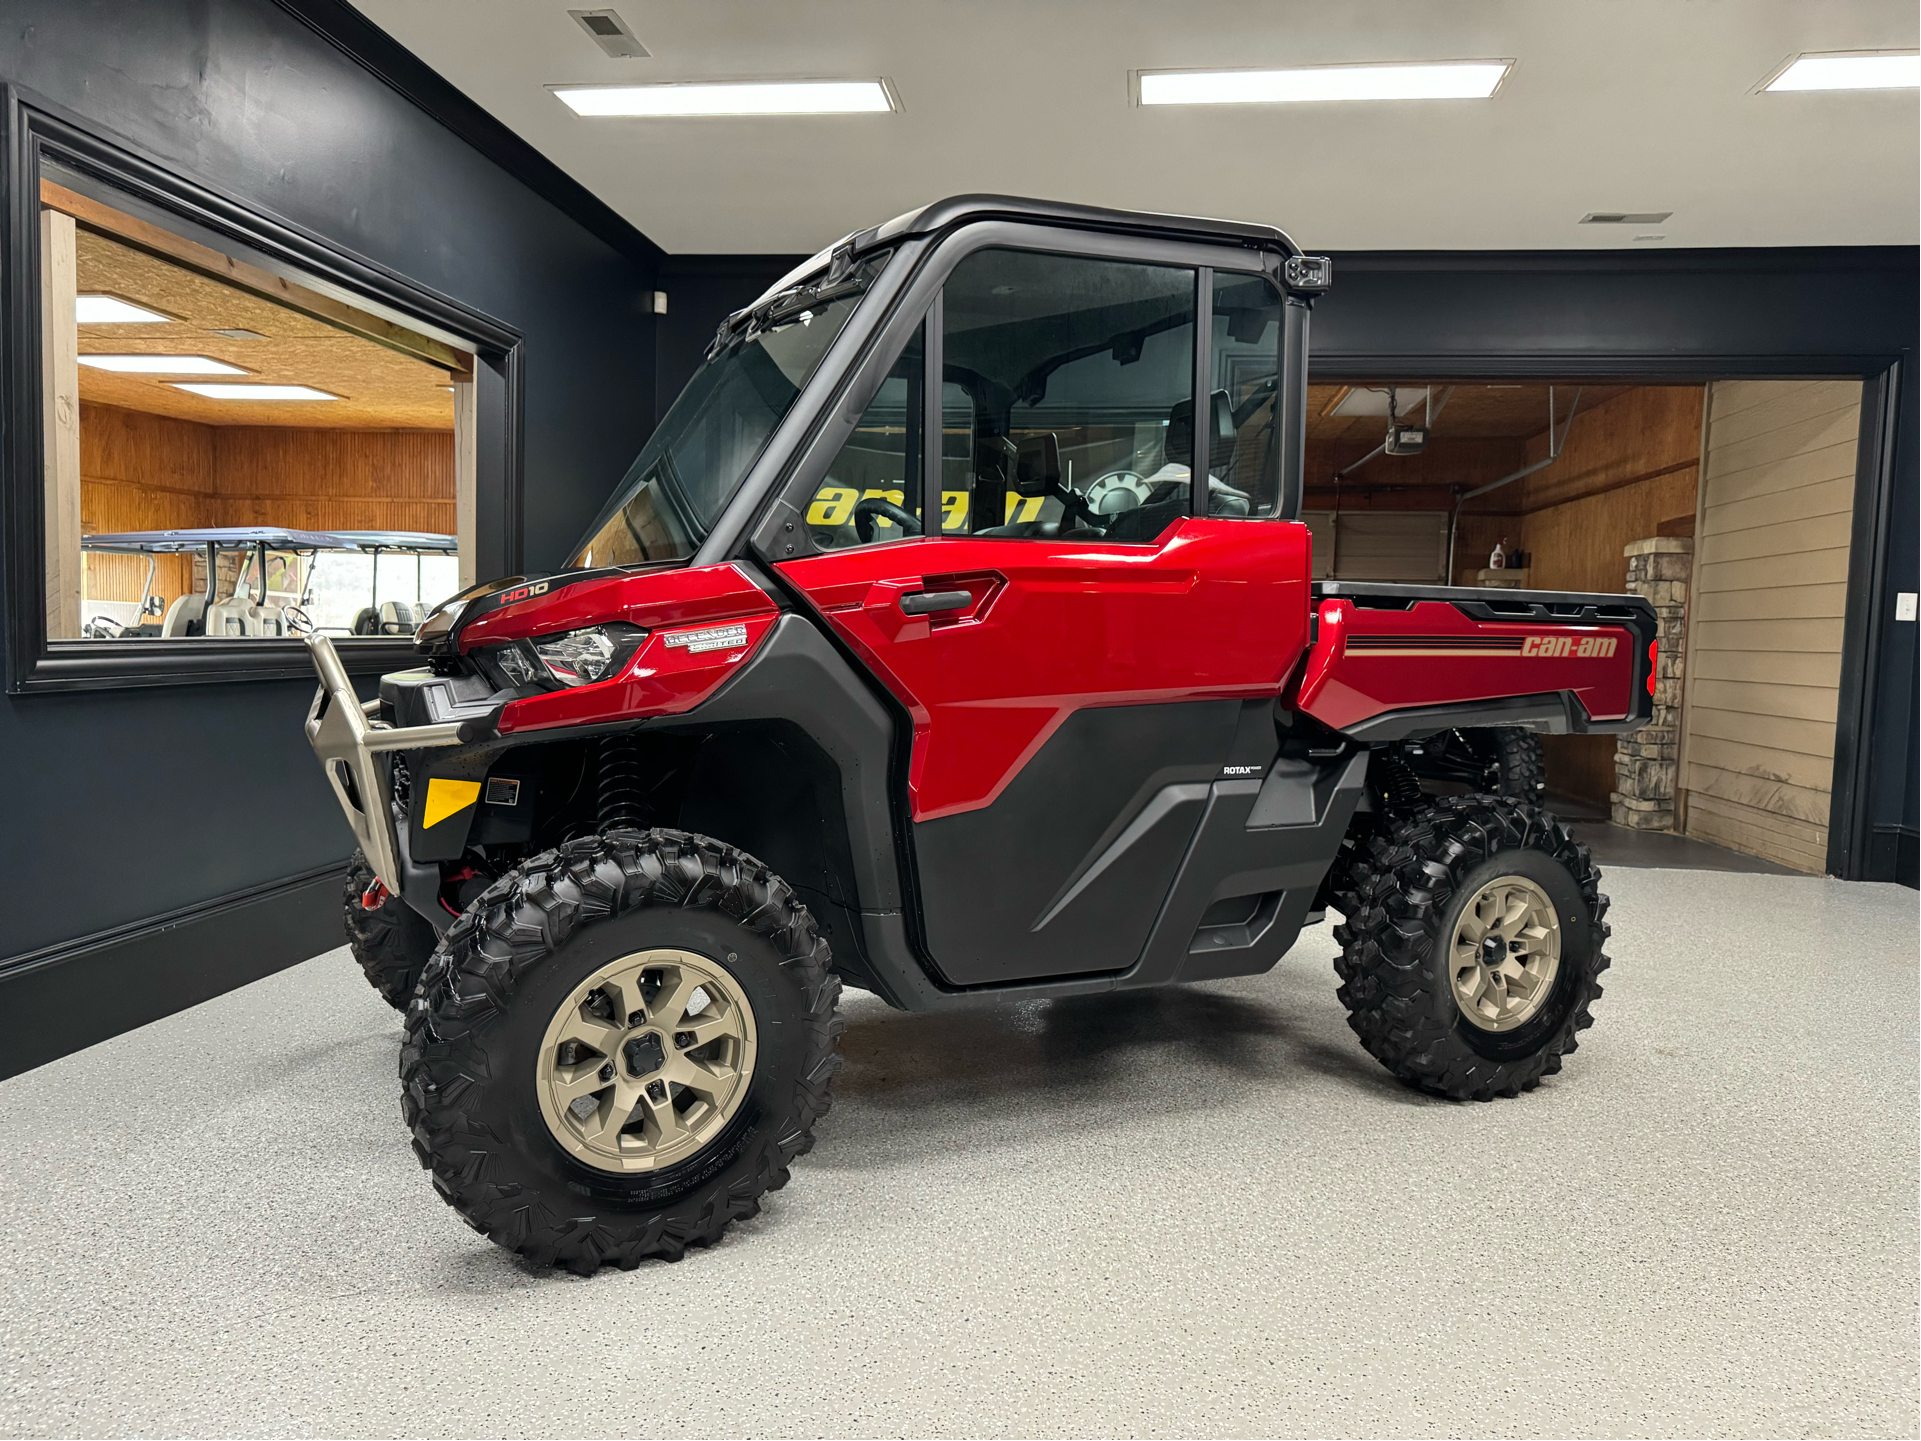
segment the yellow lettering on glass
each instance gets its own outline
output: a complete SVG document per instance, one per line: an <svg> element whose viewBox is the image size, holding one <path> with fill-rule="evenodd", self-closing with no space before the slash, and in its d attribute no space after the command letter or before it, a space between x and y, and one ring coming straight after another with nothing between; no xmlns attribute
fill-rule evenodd
<svg viewBox="0 0 1921 1441"><path fill-rule="evenodd" d="M847 521L859 497L855 490L844 486L826 485L819 489L807 512L806 519L811 526L836 527Z"/></svg>

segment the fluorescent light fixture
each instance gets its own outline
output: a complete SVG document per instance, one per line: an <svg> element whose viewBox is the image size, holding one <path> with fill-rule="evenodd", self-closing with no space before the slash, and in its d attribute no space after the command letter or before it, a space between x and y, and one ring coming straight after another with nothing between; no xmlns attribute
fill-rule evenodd
<svg viewBox="0 0 1921 1441"><path fill-rule="evenodd" d="M878 80L803 80L799 81L701 82L636 85L550 87L555 95L581 116L597 117L623 116L632 117L723 116L871 113L892 111L894 106L886 85Z"/></svg>
<svg viewBox="0 0 1921 1441"><path fill-rule="evenodd" d="M315 401L338 400L339 396L307 386L294 384L234 383L199 383L177 382L173 387L211 399L247 401Z"/></svg>
<svg viewBox="0 0 1921 1441"><path fill-rule="evenodd" d="M209 357L196 355L82 354L77 357L79 365L115 372L143 374L199 374L238 375L247 373L242 369Z"/></svg>
<svg viewBox="0 0 1921 1441"><path fill-rule="evenodd" d="M1908 51L1864 53L1801 55L1763 87L1766 92L1896 89L1921 87L1921 53Z"/></svg>
<svg viewBox="0 0 1921 1441"><path fill-rule="evenodd" d="M107 294L95 293L83 293L76 296L76 321L81 324L120 323L148 323L165 322L170 318Z"/></svg>
<svg viewBox="0 0 1921 1441"><path fill-rule="evenodd" d="M1328 101L1438 99L1482 99L1490 97L1513 64L1512 60L1366 65L1349 65L1288 69L1203 71L1142 71L1138 76L1141 105L1253 104Z"/></svg>

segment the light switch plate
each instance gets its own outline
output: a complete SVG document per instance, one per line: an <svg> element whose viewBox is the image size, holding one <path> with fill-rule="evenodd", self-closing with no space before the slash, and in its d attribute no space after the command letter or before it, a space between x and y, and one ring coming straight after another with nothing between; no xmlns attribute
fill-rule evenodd
<svg viewBox="0 0 1921 1441"><path fill-rule="evenodd" d="M1913 621L1917 620L1917 592L1902 592L1897 594L1895 616L1896 620Z"/></svg>

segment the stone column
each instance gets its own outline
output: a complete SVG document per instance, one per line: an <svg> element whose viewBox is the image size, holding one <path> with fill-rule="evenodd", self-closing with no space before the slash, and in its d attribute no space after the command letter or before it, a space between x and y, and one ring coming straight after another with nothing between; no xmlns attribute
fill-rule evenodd
<svg viewBox="0 0 1921 1441"><path fill-rule="evenodd" d="M1665 831L1673 829L1685 636L1686 605L1694 545L1693 538L1655 537L1632 542L1623 549L1628 561L1627 589L1651 601L1658 621L1656 682L1652 720L1647 727L1618 739L1616 753L1617 788L1610 796L1613 823L1639 829Z"/></svg>

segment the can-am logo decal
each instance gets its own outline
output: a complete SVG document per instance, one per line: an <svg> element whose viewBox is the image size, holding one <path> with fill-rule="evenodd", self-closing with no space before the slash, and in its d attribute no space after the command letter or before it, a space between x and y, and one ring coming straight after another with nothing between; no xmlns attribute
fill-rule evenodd
<svg viewBox="0 0 1921 1441"><path fill-rule="evenodd" d="M1619 638L1611 636L1591 636L1581 637L1548 635L1526 637L1520 653L1525 657L1591 657L1604 658L1614 656Z"/></svg>
<svg viewBox="0 0 1921 1441"><path fill-rule="evenodd" d="M666 648L682 648L693 654L745 646L747 642L747 625L743 622L720 626L670 633L661 641Z"/></svg>

